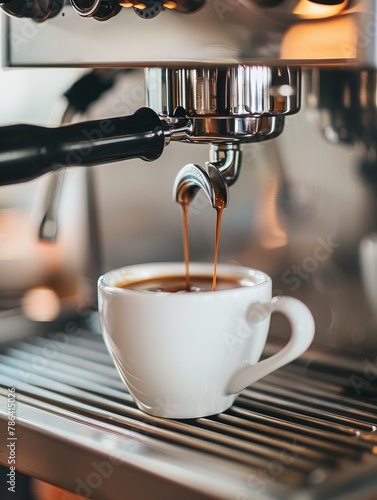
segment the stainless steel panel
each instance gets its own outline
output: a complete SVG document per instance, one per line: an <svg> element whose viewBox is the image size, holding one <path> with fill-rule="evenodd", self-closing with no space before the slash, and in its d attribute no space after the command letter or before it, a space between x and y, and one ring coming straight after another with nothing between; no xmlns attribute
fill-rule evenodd
<svg viewBox="0 0 377 500"><path fill-rule="evenodd" d="M125 9L110 20L102 22L79 17L68 4L58 16L42 23L36 23L29 19L7 19L7 65L12 66L183 66L187 67L228 64L295 64L300 65L335 64L377 67L375 39L376 5L372 0L358 0L350 2L339 14L337 6L328 8L323 14L310 14L311 2L286 1L275 7L263 8L248 0L210 1L201 9L191 14L182 14L167 10L153 19L141 19L130 9Z"/></svg>

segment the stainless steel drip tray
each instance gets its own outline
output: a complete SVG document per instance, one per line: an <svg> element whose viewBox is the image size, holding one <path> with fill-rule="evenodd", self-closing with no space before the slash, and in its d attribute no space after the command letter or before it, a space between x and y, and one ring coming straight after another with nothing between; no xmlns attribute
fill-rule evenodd
<svg viewBox="0 0 377 500"><path fill-rule="evenodd" d="M100 335L78 328L70 334L58 331L8 343L0 352L0 463L7 465L7 401L8 387L16 389L16 464L20 471L91 498L116 500L125 498L158 499L191 499L210 498L243 500L264 498L273 499L302 499L333 498L352 499L375 498L377 493L377 383L377 358L364 356L357 360L339 352L311 350L308 354L243 391L231 409L217 416L187 421L176 421L148 416L139 410L118 376Z"/></svg>

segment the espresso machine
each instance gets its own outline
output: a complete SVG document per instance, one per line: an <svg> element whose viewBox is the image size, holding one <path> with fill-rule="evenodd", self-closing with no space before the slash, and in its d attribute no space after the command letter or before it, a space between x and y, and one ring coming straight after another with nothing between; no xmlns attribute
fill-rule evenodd
<svg viewBox="0 0 377 500"><path fill-rule="evenodd" d="M75 304L75 314L61 317L56 322L23 321L21 330L0 344L0 435L7 435L9 389L16 388L17 458L15 463L19 485L33 481L35 498L43 498L41 484L47 484L90 498L124 498L126 491L132 498L258 499L374 499L377 491L376 470L377 344L373 297L368 297L360 268L360 241L375 230L377 54L376 53L377 8L372 0L169 0L125 1L114 0L11 0L3 3L3 64L6 68L70 68L84 71L79 94L90 101L89 90L98 84L106 93L129 85L135 97L125 113L121 98L102 116L99 111L72 112L73 87L69 91L70 106L58 125L24 123L0 126L0 189L42 177L49 180L43 215L35 237L54 245L58 237L56 222L63 173L83 167L93 277L107 268L127 264L124 251L102 260L94 245L99 241L98 220L112 220L115 233L121 227L115 223L109 200L101 203L93 190L93 171L103 183L113 176L119 186L130 185L144 167L142 159L151 164L133 198L131 188L125 213L133 217L130 199L139 210L138 198L146 199L143 183L151 182L154 197L157 177L172 203L165 212L159 211L163 238L171 240L170 219L173 203L171 190L177 174L189 193L195 194L190 204L208 228L203 206L210 205L196 174L216 167L230 189L228 228L224 220L223 257L270 273L277 293L295 295L308 304L316 320L316 340L306 355L242 392L230 411L193 421L170 421L142 415L119 381L99 334L95 313ZM272 342L266 351L266 357L285 341L287 326L280 318L272 318ZM177 258L173 243L160 250L159 259ZM8 450L1 440L0 463L9 469ZM128 259L150 258L139 246ZM105 237L116 248L114 233ZM195 167L181 172L185 162ZM197 238L205 242L207 228Z"/></svg>

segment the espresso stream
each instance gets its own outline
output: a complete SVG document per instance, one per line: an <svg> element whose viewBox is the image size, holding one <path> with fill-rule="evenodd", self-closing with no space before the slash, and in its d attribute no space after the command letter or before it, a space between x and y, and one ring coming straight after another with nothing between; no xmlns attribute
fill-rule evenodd
<svg viewBox="0 0 377 500"><path fill-rule="evenodd" d="M214 263L212 285L212 291L216 291L217 279L217 267L220 237L222 216L223 211L225 207L225 201L218 191L215 198L216 222L215 240ZM189 245L188 222L189 203L186 200L179 204L181 205L183 222L183 237L184 255L185 269L186 291L191 291L192 289L189 268Z"/></svg>

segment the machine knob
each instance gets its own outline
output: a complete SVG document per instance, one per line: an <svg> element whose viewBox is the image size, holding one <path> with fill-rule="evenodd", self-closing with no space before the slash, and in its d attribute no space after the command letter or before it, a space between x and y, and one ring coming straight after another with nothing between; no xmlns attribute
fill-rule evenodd
<svg viewBox="0 0 377 500"><path fill-rule="evenodd" d="M134 12L140 17L146 19L150 19L156 17L163 9L163 5L161 1L157 0L158 1L152 0L145 0L143 3L139 2L133 7Z"/></svg>
<svg viewBox="0 0 377 500"><path fill-rule="evenodd" d="M80 16L85 17L92 17L99 21L105 21L109 19L119 13L122 7L117 0L71 0L71 4L74 9Z"/></svg>
<svg viewBox="0 0 377 500"><path fill-rule="evenodd" d="M65 0L0 0L0 4L4 12L12 17L25 18L30 18L36 22L42 22L57 15L61 10Z"/></svg>
<svg viewBox="0 0 377 500"><path fill-rule="evenodd" d="M155 17L165 9L172 10L182 13L191 13L201 8L205 4L206 0L122 0L121 3L122 7L128 8L133 7L134 12L140 17L146 19L151 19Z"/></svg>

